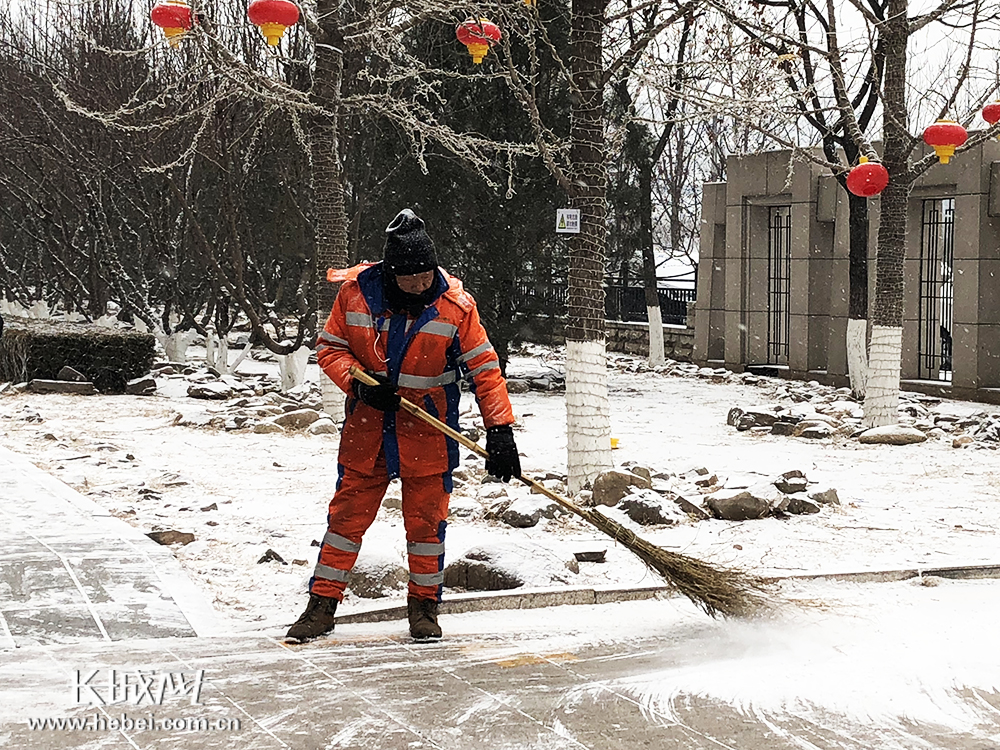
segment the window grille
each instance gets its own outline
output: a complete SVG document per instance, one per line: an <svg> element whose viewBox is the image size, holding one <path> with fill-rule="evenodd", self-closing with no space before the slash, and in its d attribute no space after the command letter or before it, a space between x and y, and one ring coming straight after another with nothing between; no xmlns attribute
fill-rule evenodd
<svg viewBox="0 0 1000 750"><path fill-rule="evenodd" d="M954 218L955 202L952 198L923 200L922 209L919 302L918 378L951 382L953 369L952 346L954 295L953 277L954 265Z"/></svg>
<svg viewBox="0 0 1000 750"><path fill-rule="evenodd" d="M787 364L789 351L790 305L791 225L791 206L771 206L768 213L768 333L767 346L768 364Z"/></svg>

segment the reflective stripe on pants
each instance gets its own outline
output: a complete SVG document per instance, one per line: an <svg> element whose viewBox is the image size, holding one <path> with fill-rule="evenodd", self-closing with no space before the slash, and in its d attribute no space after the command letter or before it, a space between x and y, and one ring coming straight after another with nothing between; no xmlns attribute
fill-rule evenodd
<svg viewBox="0 0 1000 750"><path fill-rule="evenodd" d="M328 529L310 587L312 593L342 600L347 586L347 574L355 564L363 535L374 521L389 482L385 466L384 456L380 455L374 467L375 475L369 475L344 467L338 488L329 506ZM442 474L423 477L402 477L402 510L405 528L410 576L408 591L410 597L440 600L444 563L444 539L450 494L445 491L445 478Z"/></svg>

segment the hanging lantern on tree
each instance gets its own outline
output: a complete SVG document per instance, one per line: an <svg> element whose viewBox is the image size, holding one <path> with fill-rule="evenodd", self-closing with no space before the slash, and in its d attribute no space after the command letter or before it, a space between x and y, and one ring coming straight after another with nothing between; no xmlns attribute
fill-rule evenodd
<svg viewBox="0 0 1000 750"><path fill-rule="evenodd" d="M249 4L248 15L252 23L258 26L270 46L276 46L280 43L285 29L296 24L299 19L299 10L297 6L288 0L254 0Z"/></svg>
<svg viewBox="0 0 1000 750"><path fill-rule="evenodd" d="M869 162L866 156L861 156L858 165L851 169L846 180L848 190L855 195L868 198L877 195L883 191L889 182L889 173L883 165L877 162Z"/></svg>
<svg viewBox="0 0 1000 750"><path fill-rule="evenodd" d="M961 125L951 120L939 120L926 129L923 136L925 143L933 147L941 163L947 164L957 148L965 143L968 137L967 132Z"/></svg>
<svg viewBox="0 0 1000 750"><path fill-rule="evenodd" d="M502 35L499 27L483 17L478 20L469 19L459 25L456 31L456 36L461 43L466 46L475 64L480 64L493 44L499 41Z"/></svg>
<svg viewBox="0 0 1000 750"><path fill-rule="evenodd" d="M985 106L982 111L982 117L991 127L999 122L1000 122L1000 99Z"/></svg>
<svg viewBox="0 0 1000 750"><path fill-rule="evenodd" d="M185 0L165 0L156 4L152 9L150 15L151 20L154 24L162 29L171 47L177 48L180 41L179 37L191 29L192 25L191 9Z"/></svg>

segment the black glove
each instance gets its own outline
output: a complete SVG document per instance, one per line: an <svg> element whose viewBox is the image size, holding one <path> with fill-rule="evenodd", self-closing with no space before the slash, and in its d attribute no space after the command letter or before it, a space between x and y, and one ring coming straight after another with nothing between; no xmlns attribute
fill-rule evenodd
<svg viewBox="0 0 1000 750"><path fill-rule="evenodd" d="M392 384L386 376L375 374L370 375L379 381L379 385L368 385L356 379L353 380L352 386L354 393L359 400L371 407L384 412L394 412L399 411L401 398L397 393L397 387Z"/></svg>
<svg viewBox="0 0 1000 750"><path fill-rule="evenodd" d="M522 476L518 451L515 442L511 425L504 425L487 428L486 448L489 455L486 461L486 472L506 482L512 478Z"/></svg>

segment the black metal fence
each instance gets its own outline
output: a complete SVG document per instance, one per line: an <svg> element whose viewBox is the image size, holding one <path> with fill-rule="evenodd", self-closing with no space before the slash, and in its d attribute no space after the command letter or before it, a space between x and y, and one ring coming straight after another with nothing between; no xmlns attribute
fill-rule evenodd
<svg viewBox="0 0 1000 750"><path fill-rule="evenodd" d="M567 301L567 289L565 284L534 284L519 282L515 288L515 300L514 309L519 312L532 313L564 314ZM644 289L640 286L606 285L605 290L605 312L607 320L630 322L647 322L645 295ZM663 324L687 325L687 304L696 300L696 293L694 289L673 288L662 288L657 290Z"/></svg>

